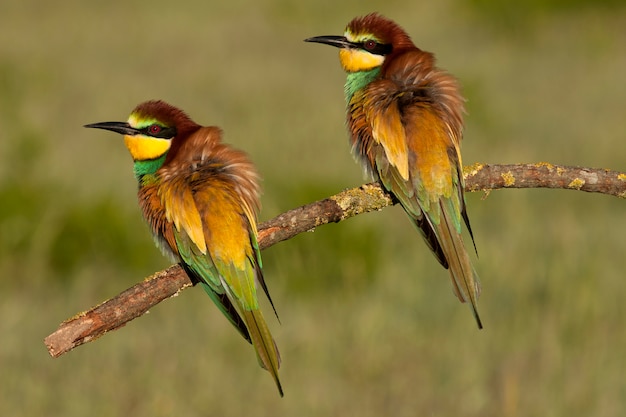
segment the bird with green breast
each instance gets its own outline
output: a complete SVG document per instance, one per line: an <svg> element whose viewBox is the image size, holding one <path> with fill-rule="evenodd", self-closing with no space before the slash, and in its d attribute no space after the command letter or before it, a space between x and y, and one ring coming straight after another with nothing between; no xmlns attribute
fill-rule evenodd
<svg viewBox="0 0 626 417"><path fill-rule="evenodd" d="M352 19L342 36L317 36L305 40L339 47L340 64L347 73L345 92L347 104L347 122L353 153L375 179L396 198L417 228L440 263L450 271L454 292L461 302L469 302L478 327L483 328L476 307L480 289L478 277L471 263L462 238L462 222L466 225L473 242L473 236L466 210L460 145L463 127L464 102L457 80L436 66L433 54L417 48L404 30L394 22L376 13Z"/></svg>
<svg viewBox="0 0 626 417"><path fill-rule="evenodd" d="M280 354L260 309L257 293L260 286L274 307L264 280L257 234L257 218L260 190L258 173L246 154L223 143L221 129L214 126L200 126L189 118L186 113L162 101L149 101L136 106L126 122L108 122L89 124L84 127L103 129L124 135L124 140L134 162L134 173L139 185L138 198L143 216L162 252L180 264L194 284L199 283L217 306L244 338L254 346L260 365L271 373L282 397L283 393L278 374Z"/></svg>

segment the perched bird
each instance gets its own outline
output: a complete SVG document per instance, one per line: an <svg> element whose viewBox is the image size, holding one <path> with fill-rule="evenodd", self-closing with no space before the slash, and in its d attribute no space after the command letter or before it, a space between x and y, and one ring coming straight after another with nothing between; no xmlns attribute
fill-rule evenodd
<svg viewBox="0 0 626 417"><path fill-rule="evenodd" d="M464 183L460 150L463 125L464 101L455 78L436 66L433 54L421 50L415 46L406 32L394 22L376 13L352 19L342 36L319 36L304 40L339 47L340 64L347 73L345 92L347 104L347 123L354 156L363 163L370 174L397 199L418 229L440 263L450 271L455 294L463 302L469 302L479 328L482 328L476 305L480 290L478 277L472 266L461 236L461 223L465 222L473 242L473 237L466 209L463 191Z"/></svg>
<svg viewBox="0 0 626 417"><path fill-rule="evenodd" d="M262 264L257 238L257 216L260 190L257 171L246 154L221 142L222 130L215 126L204 127L197 124L182 111L162 101L147 101L137 106L132 112L127 122L108 122L89 124L84 127L109 130L124 135L124 141L134 161L134 174L139 184L138 197L143 216L152 231L157 246L167 255L180 264L194 284L199 283L221 311L237 329L245 339L253 344L261 366L272 374L281 396L283 392L278 375L280 356L274 340L260 310L257 294L259 284L274 307L262 274Z"/></svg>

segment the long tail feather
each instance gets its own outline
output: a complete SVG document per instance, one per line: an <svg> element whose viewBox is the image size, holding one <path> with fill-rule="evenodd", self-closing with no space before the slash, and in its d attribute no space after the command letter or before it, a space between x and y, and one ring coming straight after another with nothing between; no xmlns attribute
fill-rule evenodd
<svg viewBox="0 0 626 417"><path fill-rule="evenodd" d="M283 394L283 390L279 379L278 372L281 361L279 351L260 310L247 310L242 312L243 317L247 324L249 333L252 339L252 342L256 350L260 365L271 373L282 398Z"/></svg>
<svg viewBox="0 0 626 417"><path fill-rule="evenodd" d="M441 246L447 258L452 279L454 291L461 302L469 302L471 305L472 311L479 329L482 329L482 324L477 309L477 302L480 292L480 284L477 276L472 266L461 236L454 227L445 206L441 204L441 212L442 216L438 225L436 226L440 241Z"/></svg>

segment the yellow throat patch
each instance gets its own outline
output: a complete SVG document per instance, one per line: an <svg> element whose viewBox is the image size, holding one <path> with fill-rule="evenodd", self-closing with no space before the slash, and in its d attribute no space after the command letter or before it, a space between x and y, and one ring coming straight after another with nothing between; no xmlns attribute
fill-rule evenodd
<svg viewBox="0 0 626 417"><path fill-rule="evenodd" d="M129 151L134 161L149 160L159 158L168 151L171 145L171 140L139 135L134 136L126 135L124 137L125 144Z"/></svg>
<svg viewBox="0 0 626 417"><path fill-rule="evenodd" d="M376 55L360 49L348 49L342 48L339 52L340 61L343 68L346 72L354 72L371 70L382 65L384 61L385 57L380 55Z"/></svg>

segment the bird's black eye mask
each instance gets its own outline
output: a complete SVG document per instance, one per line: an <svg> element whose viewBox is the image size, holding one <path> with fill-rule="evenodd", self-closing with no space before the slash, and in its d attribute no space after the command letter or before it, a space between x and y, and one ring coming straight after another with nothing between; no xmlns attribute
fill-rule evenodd
<svg viewBox="0 0 626 417"><path fill-rule="evenodd" d="M171 139L176 136L177 132L175 127L167 127L156 123L145 127L145 128L139 130L142 134L147 136L164 139Z"/></svg>
<svg viewBox="0 0 626 417"><path fill-rule="evenodd" d="M370 39L362 42L353 43L356 48L362 49L376 55L383 55L381 56L387 55L391 53L393 48L391 44L383 44L375 41L375 40Z"/></svg>

